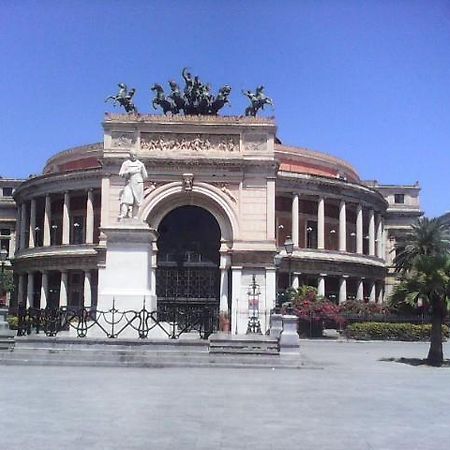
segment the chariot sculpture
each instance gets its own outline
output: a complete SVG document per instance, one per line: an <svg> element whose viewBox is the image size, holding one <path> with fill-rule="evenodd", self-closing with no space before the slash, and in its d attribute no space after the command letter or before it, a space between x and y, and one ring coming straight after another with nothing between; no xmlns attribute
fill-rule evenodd
<svg viewBox="0 0 450 450"><path fill-rule="evenodd" d="M138 113L137 109L132 100L136 91L133 87L130 91L125 83L119 83L118 85L119 89L118 93L113 96L109 96L105 99L105 103L111 100L113 101L113 106L116 106L118 104L125 109L128 114L136 114Z"/></svg>
<svg viewBox="0 0 450 450"><path fill-rule="evenodd" d="M218 93L215 97L211 91L211 86L201 81L198 76L193 76L186 67L182 71L182 77L186 86L182 91L176 81L169 81L170 94L166 95L162 86L156 83L150 88L155 94L152 104L154 109L161 108L164 114L177 114L182 113L186 115L217 115L220 109L224 107L226 104L230 104L228 97L231 92L231 87L227 85L220 88Z"/></svg>

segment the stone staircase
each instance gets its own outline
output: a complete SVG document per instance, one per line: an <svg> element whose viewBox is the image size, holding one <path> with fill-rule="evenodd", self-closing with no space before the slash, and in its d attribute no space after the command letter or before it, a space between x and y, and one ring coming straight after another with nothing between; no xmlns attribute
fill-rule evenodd
<svg viewBox="0 0 450 450"><path fill-rule="evenodd" d="M53 337L34 335L16 338L14 349L10 351L0 351L0 365L36 365L114 367L215 367L238 368L308 368L300 355L279 355L277 339L266 336L233 336L217 334L210 337L209 341L189 338L176 340L159 339L145 340L123 339L100 339Z"/></svg>

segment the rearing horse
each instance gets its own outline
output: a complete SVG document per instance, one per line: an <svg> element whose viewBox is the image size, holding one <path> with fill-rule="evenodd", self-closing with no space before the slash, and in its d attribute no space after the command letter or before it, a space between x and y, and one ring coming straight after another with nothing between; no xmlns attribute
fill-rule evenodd
<svg viewBox="0 0 450 450"><path fill-rule="evenodd" d="M161 85L160 85L156 83L151 87L151 90L155 92L155 97L152 102L153 108L157 110L157 106L161 107L165 116L168 112L172 112L175 106L174 103L167 99L164 93L164 90Z"/></svg>

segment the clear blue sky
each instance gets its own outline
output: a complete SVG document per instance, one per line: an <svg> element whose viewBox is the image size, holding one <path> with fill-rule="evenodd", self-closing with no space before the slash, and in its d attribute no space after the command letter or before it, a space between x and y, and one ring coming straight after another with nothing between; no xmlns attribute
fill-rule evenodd
<svg viewBox="0 0 450 450"><path fill-rule="evenodd" d="M216 89L226 83L233 87L231 108L226 109L226 114L242 114L247 102L239 92L263 83L275 104L275 114L282 143L315 149L343 158L355 166L363 179L374 179L387 184L412 184L418 180L422 186L422 205L427 215L434 216L450 210L449 181L450 153L450 2L442 0L304 1L181 1L20 0L0 0L0 88L2 95L0 114L0 176L21 177L40 172L46 159L56 152L69 147L102 140L102 115L113 108L103 102L106 96L115 93L117 82L122 81L137 89L136 103L141 112L152 112L150 87L155 81L165 85L168 79L180 79L181 67L187 66Z"/></svg>

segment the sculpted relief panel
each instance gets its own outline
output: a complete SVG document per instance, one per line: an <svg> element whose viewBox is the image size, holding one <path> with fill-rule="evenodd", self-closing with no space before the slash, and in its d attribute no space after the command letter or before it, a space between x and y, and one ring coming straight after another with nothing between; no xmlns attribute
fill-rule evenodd
<svg viewBox="0 0 450 450"><path fill-rule="evenodd" d="M248 133L244 135L245 148L249 151L254 152L263 152L267 150L267 136L264 134L256 133L252 134Z"/></svg>
<svg viewBox="0 0 450 450"><path fill-rule="evenodd" d="M113 131L111 135L112 145L112 147L117 148L129 148L134 147L134 146L136 142L136 137L134 133L130 132Z"/></svg>
<svg viewBox="0 0 450 450"><path fill-rule="evenodd" d="M184 133L177 134L171 133L141 133L141 149L155 152L170 151L183 151L196 153L201 152L224 152L228 153L240 151L240 140L239 135L200 134Z"/></svg>

